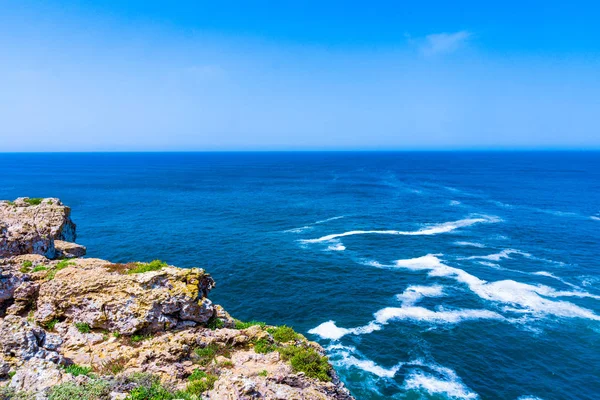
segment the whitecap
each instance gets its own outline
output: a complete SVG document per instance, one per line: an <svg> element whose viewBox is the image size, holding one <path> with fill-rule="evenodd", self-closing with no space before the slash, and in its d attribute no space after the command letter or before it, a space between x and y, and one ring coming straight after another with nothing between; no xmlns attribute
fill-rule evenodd
<svg viewBox="0 0 600 400"><path fill-rule="evenodd" d="M428 286L411 285L401 294L396 295L396 298L401 301L403 306L410 306L415 304L424 297L440 297L444 295L443 290L443 286L440 285Z"/></svg>
<svg viewBox="0 0 600 400"><path fill-rule="evenodd" d="M434 370L437 374L428 373L421 370L415 370L409 373L404 382L404 388L407 390L423 390L430 394L441 394L453 399L479 399L478 394L474 392L467 386L463 382L453 370L444 367L427 365L429 368Z"/></svg>
<svg viewBox="0 0 600 400"><path fill-rule="evenodd" d="M493 261L499 261L502 259L509 259L511 254L516 254L521 255L525 257L531 257L531 254L519 250L511 249L505 249L500 252L483 256L472 256L460 258L458 259L465 260L472 260L479 259Z"/></svg>
<svg viewBox="0 0 600 400"><path fill-rule="evenodd" d="M346 247L341 243L335 243L337 244L333 244L327 247L327 250L332 251L342 251L346 250Z"/></svg>
<svg viewBox="0 0 600 400"><path fill-rule="evenodd" d="M444 310L434 311L421 307L410 306L398 308L388 307L380 310L375 313L376 322L380 324L386 324L390 321L397 320L410 320L441 324L455 324L467 320L493 319L498 320L504 320L503 316L495 312L487 310L473 309Z"/></svg>
<svg viewBox="0 0 600 400"><path fill-rule="evenodd" d="M516 399L519 400L543 400L542 398L535 396L527 395L523 395L525 396L520 396Z"/></svg>
<svg viewBox="0 0 600 400"><path fill-rule="evenodd" d="M598 216L590 216L590 219L597 221L600 221L600 217Z"/></svg>
<svg viewBox="0 0 600 400"><path fill-rule="evenodd" d="M430 254L422 257L396 261L397 267L413 270L427 270L429 276L450 278L467 285L471 291L483 299L516 307L510 311L526 312L541 315L552 315L560 317L576 317L596 320L600 320L600 317L589 310L568 302L550 300L544 297L590 297L595 299L600 297L584 292L578 291L574 292L558 291L547 286L526 284L512 280L505 280L493 282L487 282L458 268L451 267L442 263L438 257Z"/></svg>
<svg viewBox="0 0 600 400"><path fill-rule="evenodd" d="M361 357L362 358L357 357L356 350L353 346L345 346L337 343L327 347L326 349L330 356L330 361L335 364L339 368L351 368L353 367L375 375L381 378L393 378L398 371L404 364L402 361L389 368L384 367L371 360Z"/></svg>
<svg viewBox="0 0 600 400"><path fill-rule="evenodd" d="M314 328L308 331L308 333L317 335L324 339L337 340L341 339L344 336L351 334L358 335L370 333L381 329L381 326L375 322L371 322L364 326L353 328L342 328L337 326L334 321L330 320L330 321L325 322Z"/></svg>
<svg viewBox="0 0 600 400"><path fill-rule="evenodd" d="M453 243L460 246L467 246L479 248L485 248L486 246L480 243L464 241L458 241Z"/></svg>
<svg viewBox="0 0 600 400"><path fill-rule="evenodd" d="M314 243L325 242L342 237L357 235L373 234L388 235L432 235L451 232L452 231L460 228L470 226L479 223L493 223L501 221L498 217L488 216L476 218L469 218L455 221L432 225L416 231L381 230L358 230L345 232L337 234L332 234L313 239L307 239L299 240L303 243Z"/></svg>
<svg viewBox="0 0 600 400"><path fill-rule="evenodd" d="M456 206L461 205L461 202L456 200L451 200L449 203L450 206Z"/></svg>
<svg viewBox="0 0 600 400"><path fill-rule="evenodd" d="M329 218L323 220L319 220L308 225L297 228L287 229L289 230L285 230L282 232L289 233L300 233L305 232L305 231L314 229L314 225L318 225L326 223L332 221L340 219L345 218L345 216L337 216Z"/></svg>

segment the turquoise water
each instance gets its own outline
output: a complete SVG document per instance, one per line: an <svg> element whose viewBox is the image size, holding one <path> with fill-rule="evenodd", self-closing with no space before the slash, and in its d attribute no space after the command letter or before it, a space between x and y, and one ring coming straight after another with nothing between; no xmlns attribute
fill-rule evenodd
<svg viewBox="0 0 600 400"><path fill-rule="evenodd" d="M210 296L240 319L290 325L326 347L338 372L357 399L433 399L456 398L507 399L600 399L600 153L474 153L241 153L89 154L0 154L0 198L54 196L72 207L80 243L88 246L88 255L118 261L161 259L182 267L202 266L212 273L219 285Z"/></svg>

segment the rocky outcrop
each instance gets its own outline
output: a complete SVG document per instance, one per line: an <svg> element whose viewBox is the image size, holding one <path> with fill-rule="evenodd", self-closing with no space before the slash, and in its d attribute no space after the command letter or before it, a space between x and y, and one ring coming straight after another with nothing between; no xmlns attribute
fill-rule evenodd
<svg viewBox="0 0 600 400"><path fill-rule="evenodd" d="M150 333L206 323L214 314L214 309L210 300L205 297L214 284L213 279L200 268L182 269L166 266L154 271L143 273L111 272L112 263L97 259L80 259L62 263L65 267L56 272L53 279L42 285L39 291L34 319L43 325L55 320L67 320L87 324L93 329L103 329L128 335L136 333Z"/></svg>
<svg viewBox="0 0 600 400"><path fill-rule="evenodd" d="M3 231L0 264L0 399L15 397L24 398L51 399L58 393L70 393L68 398L81 398L95 392L92 398L102 400L123 399L135 393L137 398L186 399L352 399L328 363L321 347L288 328L236 321L221 307L212 303L207 297L215 284L210 275L200 268L180 269L163 262L116 264L104 260L80 258L79 246L71 242L75 239L75 226L70 219L70 211L56 199L43 199L33 205L24 198L13 202L0 203L0 221ZM160 397L139 397L141 393L160 393ZM59 253L64 260L52 260Z"/></svg>
<svg viewBox="0 0 600 400"><path fill-rule="evenodd" d="M70 208L63 205L59 199L53 198L40 199L20 198L13 201L0 201L0 257L6 257L24 254L39 254L54 259L57 255L55 244L55 239L67 242L74 242L76 238L75 230L76 226L70 219ZM85 248L79 246L78 254L85 253Z"/></svg>

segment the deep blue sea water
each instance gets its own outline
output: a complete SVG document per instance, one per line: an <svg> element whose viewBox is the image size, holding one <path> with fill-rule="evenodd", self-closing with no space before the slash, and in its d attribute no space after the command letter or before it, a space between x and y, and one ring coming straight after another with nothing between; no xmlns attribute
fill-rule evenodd
<svg viewBox="0 0 600 400"><path fill-rule="evenodd" d="M204 266L219 284L210 297L240 319L290 325L327 348L333 364L357 399L442 399L446 398L517 399L600 399L600 152L502 152L417 153L178 153L122 154L0 154L0 198L56 196L72 207L73 218L78 225L78 242L88 247L88 256L120 261L161 259L181 267Z"/></svg>

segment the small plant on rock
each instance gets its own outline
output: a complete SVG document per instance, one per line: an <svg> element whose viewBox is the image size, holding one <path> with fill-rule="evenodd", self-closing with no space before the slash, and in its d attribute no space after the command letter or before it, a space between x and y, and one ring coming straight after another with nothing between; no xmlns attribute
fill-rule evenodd
<svg viewBox="0 0 600 400"><path fill-rule="evenodd" d="M90 332L91 330L91 328L89 324L84 322L79 322L81 323L76 323L74 324L80 333L84 333L85 334Z"/></svg>
<svg viewBox="0 0 600 400"><path fill-rule="evenodd" d="M43 200L43 198L27 198L23 200L26 203L33 206L41 204Z"/></svg>
<svg viewBox="0 0 600 400"><path fill-rule="evenodd" d="M206 327L212 330L220 329L224 327L224 323L220 318L216 317L212 317L208 322Z"/></svg>
<svg viewBox="0 0 600 400"><path fill-rule="evenodd" d="M137 263L135 267L132 268L127 271L128 274L143 273L153 271L157 271L169 265L167 263L160 260L154 260L149 263Z"/></svg>
<svg viewBox="0 0 600 400"><path fill-rule="evenodd" d="M329 374L331 368L326 357L319 354L315 349L311 348L298 347L294 346L287 347L277 348L283 359L289 361L294 371L299 372L304 372L308 377L315 378L322 381L331 381Z"/></svg>
<svg viewBox="0 0 600 400"><path fill-rule="evenodd" d="M274 351L278 348L276 346L270 343L265 339L260 339L254 342L254 349L256 353L262 354L266 354Z"/></svg>
<svg viewBox="0 0 600 400"><path fill-rule="evenodd" d="M83 366L80 366L76 364L72 364L66 367L65 368L65 372L72 374L74 376L84 375L87 376L92 372L91 368Z"/></svg>
<svg viewBox="0 0 600 400"><path fill-rule="evenodd" d="M277 342L286 343L298 339L298 334L290 327L284 325L278 327L270 328L267 330L273 337Z"/></svg>
<svg viewBox="0 0 600 400"><path fill-rule="evenodd" d="M260 328L265 328L266 324L267 323L257 321L253 321L245 322L239 320L235 320L235 329L242 330L242 329L246 329L252 326L256 325L262 327Z"/></svg>

